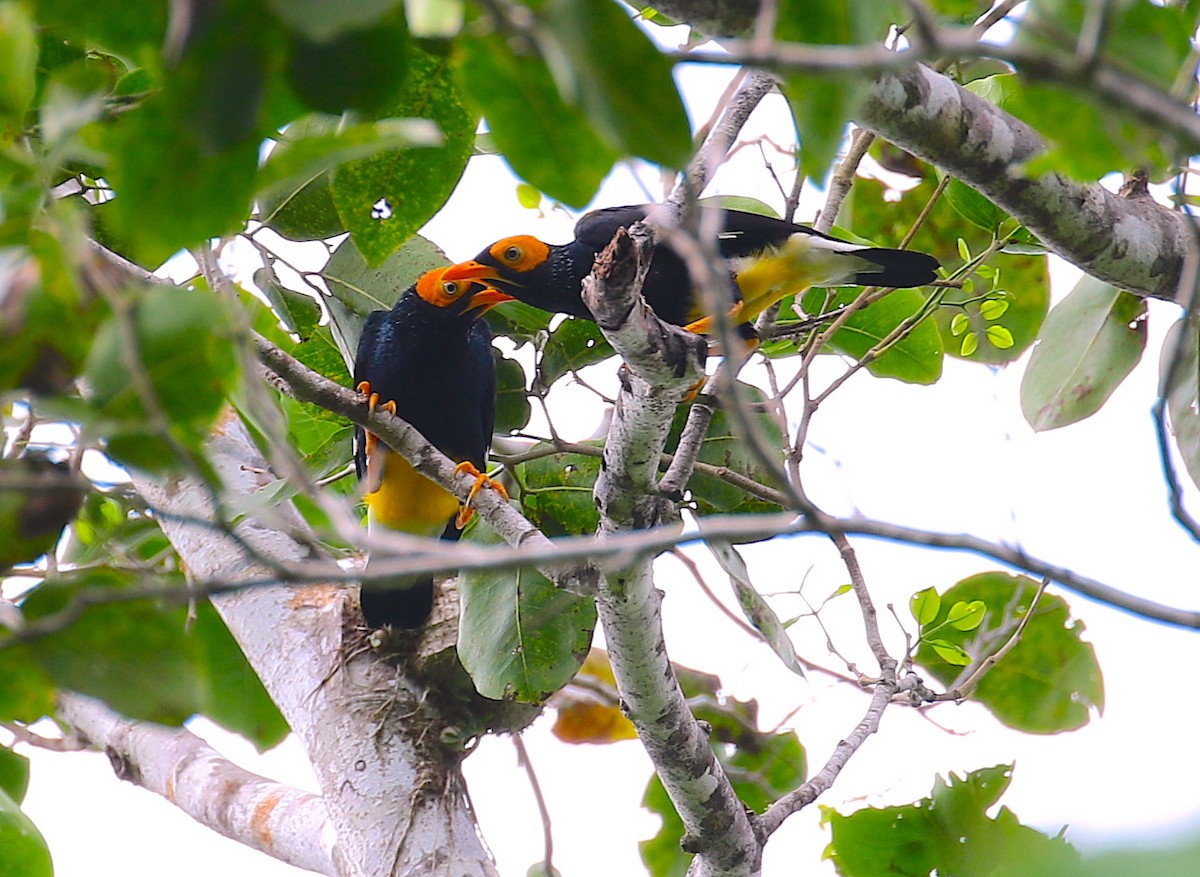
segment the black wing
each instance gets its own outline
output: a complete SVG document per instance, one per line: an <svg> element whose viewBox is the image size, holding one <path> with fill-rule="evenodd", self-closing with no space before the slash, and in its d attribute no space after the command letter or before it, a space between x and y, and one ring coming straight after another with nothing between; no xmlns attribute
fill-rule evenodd
<svg viewBox="0 0 1200 877"><path fill-rule="evenodd" d="M372 381L372 376L379 373L380 358L383 354L380 338L380 327L385 324L386 311L377 310L370 313L365 321L359 341L354 364L352 386L357 387L361 381ZM365 431L361 426L355 425L353 443L356 475L360 479L364 476L366 468L365 441Z"/></svg>

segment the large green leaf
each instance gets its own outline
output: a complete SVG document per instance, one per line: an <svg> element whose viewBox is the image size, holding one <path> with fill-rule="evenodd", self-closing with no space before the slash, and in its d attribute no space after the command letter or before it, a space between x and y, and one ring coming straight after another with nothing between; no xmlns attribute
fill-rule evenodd
<svg viewBox="0 0 1200 877"><path fill-rule="evenodd" d="M315 240L339 234L346 229L335 209L328 172L344 163L403 148L438 145L442 134L430 121L413 119L391 119L344 126L335 117L315 115L299 120L287 128L258 174L256 184L262 222L285 236L295 240Z"/></svg>
<svg viewBox="0 0 1200 877"><path fill-rule="evenodd" d="M1164 384L1170 372L1173 359L1178 351L1180 359L1171 376L1171 384L1166 388L1171 431L1183 462L1193 482L1200 485L1200 348L1200 344L1195 327L1190 324L1187 318L1180 318L1169 330L1164 340L1160 362L1160 369Z"/></svg>
<svg viewBox="0 0 1200 877"><path fill-rule="evenodd" d="M290 28L316 42L329 41L347 32L366 29L377 23L405 5L403 0L341 0L337 3L330 3L325 0L267 0L267 4L273 13Z"/></svg>
<svg viewBox="0 0 1200 877"><path fill-rule="evenodd" d="M462 614L459 622L458 655L480 694L488 698L540 703L572 679L588 652L597 618L594 601L561 590L534 569L472 571L464 574L461 581ZM493 543L499 539L484 524L472 531Z"/></svg>
<svg viewBox="0 0 1200 877"><path fill-rule="evenodd" d="M830 337L828 345L831 350L862 360L868 351L879 350L883 341L926 307L927 296L915 289L897 289L875 302L852 313L842 326ZM876 377L891 377L908 383L932 384L941 377L944 351L941 336L931 315L926 315L913 325L901 336L869 361L865 368ZM862 291L856 287L835 290L813 289L803 295L804 312L814 316L831 312L852 302Z"/></svg>
<svg viewBox="0 0 1200 877"><path fill-rule="evenodd" d="M28 787L30 769L28 758L15 752L7 746L0 746L0 792L8 795L10 799L19 804L23 799Z"/></svg>
<svg viewBox="0 0 1200 877"><path fill-rule="evenodd" d="M1146 301L1085 275L1066 298L1050 312L1024 374L1021 386L1021 407L1027 422L1036 430L1054 429L1084 419L1098 410L1139 361L1146 344Z"/></svg>
<svg viewBox="0 0 1200 877"><path fill-rule="evenodd" d="M213 18L187 44L181 58L158 76L152 95L97 132L100 147L109 153L110 162L104 173L118 195L105 209L108 226L123 246L145 265L156 266L179 248L242 229L249 210L261 139L270 132L269 90L276 80L280 54L276 31L264 27L254 11L239 4L223 4L214 8Z"/></svg>
<svg viewBox="0 0 1200 877"><path fill-rule="evenodd" d="M534 53L521 53L510 40L496 33L459 40L457 66L464 92L485 115L495 143L518 175L551 197L577 208L589 203L617 156L595 133L586 117L575 107L564 102L544 61Z"/></svg>
<svg viewBox="0 0 1200 877"><path fill-rule="evenodd" d="M402 10L398 10L373 22L369 27L343 30L335 35L319 39L295 36L291 42L287 73L288 80L296 94L310 107L321 112L336 114L347 111L376 112L395 100L403 87L409 64L410 41ZM337 8L341 4L325 4Z"/></svg>
<svg viewBox="0 0 1200 877"><path fill-rule="evenodd" d="M951 773L949 782L937 776L931 796L905 806L860 809L846 816L822 806L822 821L831 827L832 838L825 852L842 877L922 877L934 873L966 877L1026 874L1036 865L1040 873L1055 874L1079 861L1077 853L1061 838L1052 838L1021 824L1013 812L1002 805L994 817L987 815L1009 784L1012 766L1001 765L969 773L964 779Z"/></svg>
<svg viewBox="0 0 1200 877"><path fill-rule="evenodd" d="M593 488L600 469L600 457L577 454L559 453L528 460L518 466L515 474L521 487L520 500L523 512L535 526L551 537L595 534L599 524L599 515L593 499ZM530 450L546 449L541 444Z"/></svg>
<svg viewBox="0 0 1200 877"><path fill-rule="evenodd" d="M1015 361L1034 341L1049 307L1049 278L1046 256L1001 252L990 257L985 265L994 270L987 278L977 273L965 278L964 289L946 288L941 291L941 306L934 313L946 353L980 363L999 364ZM857 179L842 215L857 234L882 246L893 245L909 231L935 190L937 179L932 170L925 169L920 183L898 200L886 200L884 184L870 179ZM984 252L993 242L993 235L974 224L965 224L959 211L943 198L934 204L912 241L910 248L935 255L948 269L962 261L959 245L960 238L970 253ZM990 313L986 319L981 311L984 301L979 289L992 289L996 280L1000 285L991 296L1002 297L1007 306L1000 315ZM973 349L963 353L964 334L954 334L955 320L965 315L974 338ZM1000 347L993 343L987 331L993 327L1003 328L1007 334Z"/></svg>
<svg viewBox="0 0 1200 877"><path fill-rule="evenodd" d="M206 599L196 604L196 620L189 635L196 638L199 649L198 657L205 690L203 713L222 726L247 738L261 751L271 748L283 740L289 732L287 723L247 661L244 654L215 610Z"/></svg>
<svg viewBox="0 0 1200 877"><path fill-rule="evenodd" d="M39 48L34 22L23 5L8 0L0 3L0 143L5 140L10 128L14 132L22 128L24 114L34 96L37 63Z"/></svg>
<svg viewBox="0 0 1200 877"><path fill-rule="evenodd" d="M49 851L41 834L10 796L0 789L0 877L52 877L53 870Z"/></svg>
<svg viewBox="0 0 1200 877"><path fill-rule="evenodd" d="M1052 733L1077 729L1089 721L1092 708L1102 712L1104 701L1103 681L1092 645L1082 639L1083 623L1070 620L1068 604L1058 596L1043 594L1016 646L983 676L971 698L983 704L1004 724L1028 733ZM951 623L938 627L937 638L966 651L976 661L1000 648L1017 622L1028 610L1038 585L1030 578L992 571L964 579L942 594L940 611L935 624L947 621L954 606L982 601L987 607L982 625L964 632ZM932 642L922 640L915 659L937 679L949 687L959 678L964 668L945 662Z"/></svg>
<svg viewBox="0 0 1200 877"><path fill-rule="evenodd" d="M544 55L559 89L568 101L580 107L598 133L619 153L638 156L667 167L683 168L692 150L689 123L672 76L672 63L631 19L624 7L608 0L547 0L540 9L543 28L539 31Z"/></svg>
<svg viewBox="0 0 1200 877"><path fill-rule="evenodd" d="M472 152L477 118L465 106L450 69L449 59L414 49L403 95L397 102L374 114L379 118L402 117L430 119L440 127L443 138L441 147L410 149L375 156L341 165L336 171L332 188L333 200L359 251L370 265L380 265L439 210L456 185Z"/></svg>
<svg viewBox="0 0 1200 877"><path fill-rule="evenodd" d="M551 333L542 348L538 363L538 379L543 387L550 387L562 376L602 361L615 354L613 350L594 321L573 318L562 321Z"/></svg>
<svg viewBox="0 0 1200 877"><path fill-rule="evenodd" d="M497 351L493 351L496 362L496 380L497 384L494 431L504 435L524 428L528 422L532 412L524 369L519 361L504 356Z"/></svg>
<svg viewBox="0 0 1200 877"><path fill-rule="evenodd" d="M172 607L144 599L132 601L92 601L73 619L65 616L63 625L52 632L27 643L29 656L61 687L99 698L127 717L178 725L205 706L205 681L198 669L200 651L196 638L185 635L187 609L179 603ZM128 575L94 568L43 583L27 599L22 608L30 620L47 619L62 612L83 593L117 599L138 583Z"/></svg>
<svg viewBox="0 0 1200 877"><path fill-rule="evenodd" d="M154 469L174 462L161 434L153 430L154 418L150 411L160 411L168 420L174 435L193 447L199 447L224 404L237 372L238 361L231 335L232 317L225 303L200 285L189 289L155 286L131 292L129 319L113 315L100 327L88 357L85 371L92 404L111 429L106 430L109 453L121 461L141 468ZM152 396L151 401L143 398L142 383ZM140 380L134 378L130 365L140 371Z"/></svg>

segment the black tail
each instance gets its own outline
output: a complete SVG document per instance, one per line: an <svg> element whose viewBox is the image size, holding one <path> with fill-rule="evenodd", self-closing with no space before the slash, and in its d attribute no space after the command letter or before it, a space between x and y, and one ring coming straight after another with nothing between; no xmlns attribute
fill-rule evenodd
<svg viewBox="0 0 1200 877"><path fill-rule="evenodd" d="M429 576L418 580L406 588L363 587L360 592L360 603L367 625L372 629L387 627L409 630L418 628L426 621L432 610L434 592L433 577Z"/></svg>
<svg viewBox="0 0 1200 877"><path fill-rule="evenodd" d="M940 267L939 261L932 256L921 252L882 248L865 248L853 251L850 255L869 261L880 267L875 270L860 271L855 274L855 282L860 285L907 288L928 284L937 278L936 270Z"/></svg>

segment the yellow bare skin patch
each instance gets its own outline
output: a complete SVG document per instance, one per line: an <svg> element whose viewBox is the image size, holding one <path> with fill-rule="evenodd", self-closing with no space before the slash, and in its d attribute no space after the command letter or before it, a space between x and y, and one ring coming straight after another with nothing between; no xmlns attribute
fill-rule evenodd
<svg viewBox="0 0 1200 877"><path fill-rule="evenodd" d="M378 489L364 496L373 522L389 529L433 537L440 536L448 521L459 510L459 502L457 498L415 470L407 460L398 454L380 448L375 452L382 455L383 472Z"/></svg>

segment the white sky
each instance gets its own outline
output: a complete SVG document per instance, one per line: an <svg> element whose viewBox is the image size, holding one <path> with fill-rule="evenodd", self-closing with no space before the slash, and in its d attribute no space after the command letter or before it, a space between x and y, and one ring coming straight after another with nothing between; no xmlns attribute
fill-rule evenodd
<svg viewBox="0 0 1200 877"><path fill-rule="evenodd" d="M815 422L806 464L809 490L830 511L858 510L882 519L1019 543L1031 553L1136 593L1179 606L1197 606L1197 547L1169 517L1150 421L1161 338L1179 309L1152 302L1146 358L1096 417L1066 429L1035 436L1021 418L1017 393L1023 363L997 372L947 359L945 377L929 389L857 375L823 407ZM1071 840L1088 849L1200 827L1200 761L1196 759L1188 682L1200 651L1197 635L1139 620L1059 590L1086 625L1105 674L1106 714L1076 733L1039 738L1007 731L978 706L941 706L925 718L897 706L820 803L840 809L909 802L929 792L935 773L961 772L1016 760L1014 783L1003 801L1025 822L1052 832L1069 823ZM260 877L300 873L201 828L160 798L115 779L104 755L37 752L21 747L33 760L33 783L24 807L50 842L58 877L119 873L124 877L209 877L216 872ZM555 865L568 877L642 873L636 842L655 833L657 820L638 806L651 768L637 742L572 748L551 738L546 715L525 736L554 819ZM675 661L720 674L729 694L760 699L762 726L769 727L800 706L792 721L815 769L861 717L867 696L817 676L806 682L788 673L768 650L735 631L670 558L660 561L668 645ZM557 214L541 219L517 206L513 182L497 158L475 159L455 198L426 230L455 259L465 258L502 235L529 232L555 242L569 238L572 220ZM488 738L465 765L483 831L504 875L520 875L541 857L541 825L510 741ZM893 602L905 620L908 595L931 584L942 591L963 576L999 567L981 558L855 540L878 606ZM746 549L754 582L763 593L794 589L806 578L806 592L818 600L847 579L829 543L807 536ZM764 874L833 874L819 856L828 838L814 806L792 818L768 845ZM293 740L260 758L248 745L203 721L192 727L247 769L316 790L302 753ZM756 151L747 149L718 178L717 189L780 203ZM829 619L842 650L863 655L861 624L848 598L830 605ZM575 400L589 397L577 388L557 393L553 402L573 410L555 422L567 438L588 436L599 422L599 412L576 413ZM695 118L704 119L721 90L715 71L684 73ZM617 170L596 201L601 206L646 200L627 171ZM769 98L744 135L773 130L786 143L790 132L779 98ZM799 624L792 634L802 655L829 663L819 632ZM711 586L734 606L718 567L693 548ZM1055 269L1055 300L1070 288L1073 269ZM903 640L884 612L880 619L891 646L898 650ZM600 368L588 379L611 390L611 371ZM1192 510L1200 510L1197 491L1188 489ZM821 367L832 375L840 366L832 358ZM798 608L783 601L781 615Z"/></svg>

